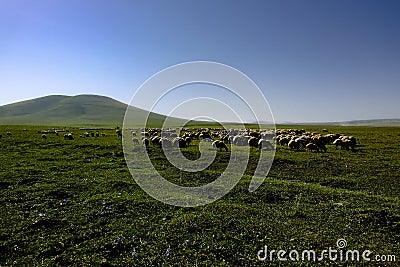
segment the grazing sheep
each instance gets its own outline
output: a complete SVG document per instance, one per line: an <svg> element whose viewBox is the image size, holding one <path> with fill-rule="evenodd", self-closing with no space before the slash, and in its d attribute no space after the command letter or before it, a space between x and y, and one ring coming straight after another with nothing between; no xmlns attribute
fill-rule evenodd
<svg viewBox="0 0 400 267"><path fill-rule="evenodd" d="M268 140L264 139L260 139L258 142L258 148L264 150L273 150L275 149L273 145Z"/></svg>
<svg viewBox="0 0 400 267"><path fill-rule="evenodd" d="M159 142L160 142L161 146L164 148L168 148L172 147L172 141L166 138L161 138Z"/></svg>
<svg viewBox="0 0 400 267"><path fill-rule="evenodd" d="M95 135L94 132L91 132L90 135L92 137L96 136Z"/></svg>
<svg viewBox="0 0 400 267"><path fill-rule="evenodd" d="M290 140L289 138L281 136L278 136L277 139L276 139L281 146L288 145L288 144Z"/></svg>
<svg viewBox="0 0 400 267"><path fill-rule="evenodd" d="M294 140L298 143L299 149L304 149L309 142L311 140L304 136L299 137L301 138L297 138Z"/></svg>
<svg viewBox="0 0 400 267"><path fill-rule="evenodd" d="M82 135L85 137L90 137L90 134L87 132L86 132Z"/></svg>
<svg viewBox="0 0 400 267"><path fill-rule="evenodd" d="M100 136L99 132L96 132L95 135L95 137L99 137Z"/></svg>
<svg viewBox="0 0 400 267"><path fill-rule="evenodd" d="M254 137L258 139L260 138L260 133L256 132L257 131L253 131L249 133L249 136Z"/></svg>
<svg viewBox="0 0 400 267"><path fill-rule="evenodd" d="M319 148L316 144L312 143L310 143L306 145L306 149L309 151L314 151L319 152Z"/></svg>
<svg viewBox="0 0 400 267"><path fill-rule="evenodd" d="M190 137L186 137L185 140L187 146L189 146L191 144L192 140Z"/></svg>
<svg viewBox="0 0 400 267"><path fill-rule="evenodd" d="M178 147L180 148L187 147L187 145L185 139L181 137L176 137L173 141L172 143L174 147Z"/></svg>
<svg viewBox="0 0 400 267"><path fill-rule="evenodd" d="M116 133L118 137L122 137L122 133L120 129L119 131L119 127L116 131Z"/></svg>
<svg viewBox="0 0 400 267"><path fill-rule="evenodd" d="M343 148L347 150L349 150L351 147L351 151L352 149L354 152L355 148L354 143L349 139L346 139L342 140L341 148L343 149Z"/></svg>
<svg viewBox="0 0 400 267"><path fill-rule="evenodd" d="M132 140L133 144L138 145L139 145L139 140L135 137L133 137Z"/></svg>
<svg viewBox="0 0 400 267"><path fill-rule="evenodd" d="M219 140L215 140L217 141L213 141L212 144L213 148L215 149L219 148L220 150L225 149L225 151L228 151L228 148L225 143Z"/></svg>
<svg viewBox="0 0 400 267"><path fill-rule="evenodd" d="M6 135L9 136L13 135L12 134L11 132L7 131Z"/></svg>
<svg viewBox="0 0 400 267"><path fill-rule="evenodd" d="M153 145L161 145L160 141L161 139L161 137L157 136L153 137L150 139L150 140Z"/></svg>
<svg viewBox="0 0 400 267"><path fill-rule="evenodd" d="M257 137L250 137L248 140L248 145L251 147L258 148L258 144L259 140Z"/></svg>
<svg viewBox="0 0 400 267"><path fill-rule="evenodd" d="M202 132L199 136L200 139L208 139L206 138L211 139L212 139L210 133L208 132Z"/></svg>
<svg viewBox="0 0 400 267"><path fill-rule="evenodd" d="M45 134L43 134L41 135L42 139L47 139L47 135Z"/></svg>
<svg viewBox="0 0 400 267"><path fill-rule="evenodd" d="M290 140L288 144L288 145L291 151L292 150L294 149L299 150L300 148L300 143L296 140Z"/></svg>
<svg viewBox="0 0 400 267"><path fill-rule="evenodd" d="M233 139L232 143L235 145L240 146L244 146L248 145L248 140L249 140L247 136L237 135L238 136L234 136Z"/></svg>
<svg viewBox="0 0 400 267"><path fill-rule="evenodd" d="M336 150L340 145L341 149L349 150L350 147L353 151L355 148L352 141L346 138L340 139L341 138L337 139L332 143L336 146Z"/></svg>
<svg viewBox="0 0 400 267"><path fill-rule="evenodd" d="M231 143L231 137L227 134L223 136L222 136L221 140L225 143L227 144Z"/></svg>
<svg viewBox="0 0 400 267"><path fill-rule="evenodd" d="M142 139L142 144L146 146L147 147L148 146L150 141L146 138L144 136Z"/></svg>
<svg viewBox="0 0 400 267"><path fill-rule="evenodd" d="M105 133L100 134L103 136L101 137L106 137L108 135Z"/></svg>
<svg viewBox="0 0 400 267"><path fill-rule="evenodd" d="M73 133L68 133L70 134L64 134L64 139L67 140L74 140L74 138Z"/></svg>
<svg viewBox="0 0 400 267"><path fill-rule="evenodd" d="M348 136L348 141L349 139L352 144L353 150L355 148L356 144L356 138L352 136L350 136L349 138Z"/></svg>

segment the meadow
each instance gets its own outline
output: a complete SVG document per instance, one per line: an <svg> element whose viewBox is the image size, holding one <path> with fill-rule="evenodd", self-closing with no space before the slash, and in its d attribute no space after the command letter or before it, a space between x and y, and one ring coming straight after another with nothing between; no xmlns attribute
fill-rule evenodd
<svg viewBox="0 0 400 267"><path fill-rule="evenodd" d="M336 241L341 238L347 241L346 249L372 250L371 258L375 260L374 255L396 256L397 265L400 260L400 127L346 127L313 125L309 126L281 126L277 128L299 128L319 132L324 128L333 133L343 133L357 137L358 145L355 151L340 150L329 144L327 152L292 151L287 147L278 146L272 167L264 183L254 192L250 193L248 187L259 156L259 150L252 147L250 160L243 178L231 192L216 202L202 207L185 208L166 205L150 197L135 183L128 170L122 151L121 139L117 137L114 130L102 130L107 136L79 138L84 131L77 128L67 128L75 134L75 140L65 140L62 135L48 134L45 140L38 131L52 127L26 126L0 126L0 200L1 204L0 245L0 265L31 266L239 266L279 265L283 263L276 259L260 261L256 254L267 245L269 250L310 250L321 251L330 247L337 249ZM195 185L207 183L219 176L229 160L229 152L218 151L216 161L201 173L178 172L168 164L160 148L149 146L149 152L154 164L161 173L176 184ZM369 262L350 262L330 261L326 258L318 264L322 266L358 266ZM199 157L195 141L190 147L181 149L189 159ZM316 262L298 261L297 266L313 266ZM384 264L396 265L393 259ZM11 136L6 136L6 128L11 132ZM374 265L383 265L375 261Z"/></svg>

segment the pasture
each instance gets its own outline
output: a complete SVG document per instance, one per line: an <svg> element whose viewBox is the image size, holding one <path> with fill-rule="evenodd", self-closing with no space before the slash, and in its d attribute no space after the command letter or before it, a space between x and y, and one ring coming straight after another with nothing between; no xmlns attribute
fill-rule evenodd
<svg viewBox="0 0 400 267"><path fill-rule="evenodd" d="M91 137L80 137L86 130L67 128L68 132L74 132L74 140L63 139L63 135L47 134L45 139L38 131L52 127L0 126L0 155L1 218L0 231L0 265L73 266L244 266L271 264L268 260L260 263L256 253L266 245L272 250L310 250L321 251L329 247L336 248L336 240L346 238L348 249L371 250L374 254L393 255L400 261L400 127L331 127L313 126L283 126L277 128L299 128L319 132L325 127L330 133L343 133L357 137L356 151L337 149L332 145L327 145L327 152L292 151L286 146L277 146L274 162L266 180L255 192L249 193L248 187L260 153L257 148L251 148L251 157L244 176L233 190L221 199L209 205L193 208L183 208L166 205L151 198L132 179L123 156L121 140L113 130L99 130L107 136ZM168 164L160 148L150 145L148 149L154 164L161 173L175 183L193 186L208 183L220 175L229 160L229 152L218 150L215 162L201 173L178 172ZM194 159L198 157L197 140L182 150L185 156ZM357 265L356 262L331 262L326 258L320 265ZM312 266L314 262L302 261L299 266ZM275 259L274 264L282 263Z"/></svg>

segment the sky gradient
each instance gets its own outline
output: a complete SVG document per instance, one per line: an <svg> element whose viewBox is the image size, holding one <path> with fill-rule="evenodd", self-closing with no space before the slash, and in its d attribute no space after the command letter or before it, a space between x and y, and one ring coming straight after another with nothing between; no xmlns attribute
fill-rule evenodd
<svg viewBox="0 0 400 267"><path fill-rule="evenodd" d="M0 0L0 105L52 94L74 95L83 94L100 94L128 103L139 86L155 73L169 66L184 62L198 60L215 61L229 65L248 75L260 88L269 102L276 121L283 122L343 121L361 119L400 118L400 15L400 1L353 1L125 1L86 1L64 0L14 1Z"/></svg>

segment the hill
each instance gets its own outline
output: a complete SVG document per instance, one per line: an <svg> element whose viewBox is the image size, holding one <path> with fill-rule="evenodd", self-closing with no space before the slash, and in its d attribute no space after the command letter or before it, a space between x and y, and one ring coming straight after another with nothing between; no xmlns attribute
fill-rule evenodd
<svg viewBox="0 0 400 267"><path fill-rule="evenodd" d="M370 120L354 120L348 121L326 122L285 122L278 123L276 124L284 126L297 125L316 125L325 126L323 125L330 126L360 126L381 127L399 127L400 125L400 119L374 119Z"/></svg>
<svg viewBox="0 0 400 267"><path fill-rule="evenodd" d="M108 126L121 125L128 105L108 97L95 95L80 95L74 96L52 95L11 104L0 107L0 124L5 125L43 125L66 126L84 126L88 125L97 126ZM165 116L159 114L151 113L149 119L150 125L159 126L164 121ZM143 121L148 112L131 106L130 111L134 113L132 117L139 121Z"/></svg>

